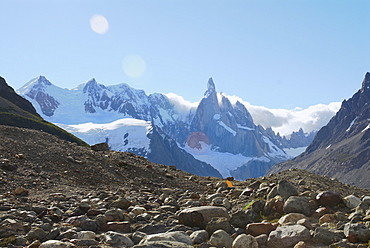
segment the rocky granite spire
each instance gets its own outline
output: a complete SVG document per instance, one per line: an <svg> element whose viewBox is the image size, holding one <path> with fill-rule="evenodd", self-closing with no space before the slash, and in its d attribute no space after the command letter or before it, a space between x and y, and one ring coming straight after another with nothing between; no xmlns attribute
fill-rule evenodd
<svg viewBox="0 0 370 248"><path fill-rule="evenodd" d="M207 89L206 94L207 92L211 93L216 92L215 84L214 83L212 78L211 77L208 81L207 85Z"/></svg>

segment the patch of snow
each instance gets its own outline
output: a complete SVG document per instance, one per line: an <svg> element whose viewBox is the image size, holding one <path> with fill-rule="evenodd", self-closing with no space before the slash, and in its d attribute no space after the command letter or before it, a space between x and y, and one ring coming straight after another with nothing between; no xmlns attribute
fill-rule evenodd
<svg viewBox="0 0 370 248"><path fill-rule="evenodd" d="M254 128L250 128L248 127L242 126L239 124L237 124L237 127L240 129L242 129L250 131L254 131L255 129Z"/></svg>
<svg viewBox="0 0 370 248"><path fill-rule="evenodd" d="M197 149L190 148L189 146L185 146L185 150L199 160L205 162L209 164L213 167L220 172L221 175L225 178L231 176L230 172L246 164L252 160L257 160L267 162L271 161L265 157L255 158L257 157L246 157L240 154L224 153L213 151L211 150L211 146L208 146L207 149L200 153Z"/></svg>
<svg viewBox="0 0 370 248"><path fill-rule="evenodd" d="M100 124L92 123L92 122L74 125L56 124L91 145L103 142L107 142L112 150L121 151L128 151L131 149L143 149L147 152L151 151L149 147L150 141L146 135L152 131L152 126L150 122L131 118L123 118L110 123Z"/></svg>
<svg viewBox="0 0 370 248"><path fill-rule="evenodd" d="M370 128L370 124L361 131L364 132Z"/></svg>
<svg viewBox="0 0 370 248"><path fill-rule="evenodd" d="M327 149L329 149L332 145L333 144L329 144L326 148Z"/></svg>
<svg viewBox="0 0 370 248"><path fill-rule="evenodd" d="M221 115L219 114L215 114L213 117L214 120L220 120L221 119Z"/></svg>
<svg viewBox="0 0 370 248"><path fill-rule="evenodd" d="M346 132L350 131L351 128L357 119L359 117L355 117L354 119L350 124L346 131Z"/></svg>
<svg viewBox="0 0 370 248"><path fill-rule="evenodd" d="M307 147L299 147L297 148L285 148L283 149L287 155L291 156L293 158L299 155L305 151Z"/></svg>
<svg viewBox="0 0 370 248"><path fill-rule="evenodd" d="M217 123L223 127L234 136L236 136L237 132L228 126L224 123L224 122L220 121Z"/></svg>
<svg viewBox="0 0 370 248"><path fill-rule="evenodd" d="M269 148L270 152L267 154L271 157L286 159L289 159L289 156L281 149L274 144L268 137L264 136L263 137L264 142L268 145L270 149Z"/></svg>

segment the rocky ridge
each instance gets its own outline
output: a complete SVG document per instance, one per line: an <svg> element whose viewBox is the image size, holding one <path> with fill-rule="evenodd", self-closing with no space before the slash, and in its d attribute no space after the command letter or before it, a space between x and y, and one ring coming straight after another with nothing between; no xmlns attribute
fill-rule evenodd
<svg viewBox="0 0 370 248"><path fill-rule="evenodd" d="M330 120L328 124L319 130L313 141L307 148L305 152L292 160L287 161L273 166L267 173L274 173L293 168L299 168L330 177L334 177L345 183L353 184L361 187L370 189L369 173L370 165L370 77L370 73L367 73L362 83L362 87L349 99L343 101L340 109L334 117Z"/></svg>
<svg viewBox="0 0 370 248"><path fill-rule="evenodd" d="M141 157L128 153L109 151L105 143L89 148L76 145L40 131L6 126L0 126L0 136L2 141L0 145L0 182L1 186L0 205L0 246L5 247L134 247L148 248L163 247L228 247L232 248L247 247L366 247L370 237L370 191L343 184L336 180L296 169L246 181L222 180L218 178L195 176L172 167L152 163Z"/></svg>

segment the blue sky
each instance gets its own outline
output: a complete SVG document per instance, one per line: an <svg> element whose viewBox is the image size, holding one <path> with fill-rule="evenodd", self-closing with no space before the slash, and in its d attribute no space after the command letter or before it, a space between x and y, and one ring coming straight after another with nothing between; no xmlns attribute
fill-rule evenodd
<svg viewBox="0 0 370 248"><path fill-rule="evenodd" d="M0 32L1 36L0 57L0 75L6 78L8 83L16 89L39 75L43 75L59 87L72 88L93 78L106 85L126 83L135 88L143 89L148 93L159 92L164 93L173 92L190 101L198 101L203 95L209 77L213 77L217 90L230 95L236 95L252 104L272 108L292 109L296 107L306 108L311 105L341 101L350 97L360 88L365 73L370 70L370 17L368 13L370 1L366 0L290 0L222 0L116 0L0 0ZM95 22L104 31L99 33L92 30L91 19L95 15L100 15L107 19L110 28L105 31L103 23Z"/></svg>

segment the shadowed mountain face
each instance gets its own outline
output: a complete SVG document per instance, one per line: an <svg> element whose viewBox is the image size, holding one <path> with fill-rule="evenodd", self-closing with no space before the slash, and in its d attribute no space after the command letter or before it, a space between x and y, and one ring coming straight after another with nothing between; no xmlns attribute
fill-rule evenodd
<svg viewBox="0 0 370 248"><path fill-rule="evenodd" d="M313 172L331 177L335 177L343 182L370 189L370 182L368 179L370 175L370 78L370 73L367 73L362 83L362 88L349 99L343 101L340 109L327 125L320 129L310 146L306 150L306 152L292 160L281 163L274 166L269 170L267 174L276 173L280 171L292 168L304 169Z"/></svg>
<svg viewBox="0 0 370 248"><path fill-rule="evenodd" d="M7 84L4 78L0 77L0 125L5 125L28 128L45 131L45 132L56 135L65 140L69 141L74 142L80 145L87 145L86 143L53 124L43 120L41 116L37 113L35 109L31 103L16 93L13 88L8 85Z"/></svg>
<svg viewBox="0 0 370 248"><path fill-rule="evenodd" d="M8 86L4 78L0 77L0 112L6 112L23 116L23 117L34 118L40 118L32 104L28 101L17 94L15 92L12 87Z"/></svg>

